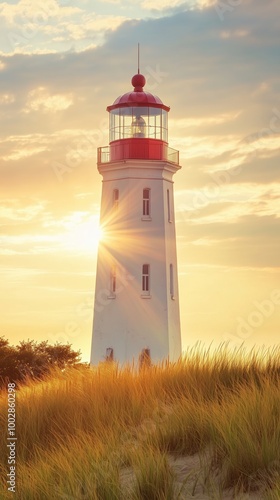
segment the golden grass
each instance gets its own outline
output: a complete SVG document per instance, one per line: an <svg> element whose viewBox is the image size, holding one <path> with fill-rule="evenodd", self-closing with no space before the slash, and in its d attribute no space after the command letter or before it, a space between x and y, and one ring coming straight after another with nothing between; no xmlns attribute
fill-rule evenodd
<svg viewBox="0 0 280 500"><path fill-rule="evenodd" d="M120 368L111 364L92 369L69 369L63 373L55 371L43 382L31 382L17 389L17 491L16 498L22 500L89 500L136 500L140 499L159 500L189 498L187 490L196 495L198 479L186 473L179 485L170 456L182 458L199 453L201 458L204 498L228 498L220 491L230 488L236 495L243 491L261 490L260 498L269 500L280 499L280 350L253 352L247 355L242 350L232 353L227 352L226 347L222 347L213 354L209 351L191 350L183 359L173 364L166 363L143 370L139 373L131 367ZM0 395L0 423L2 432L0 436L0 499L13 498L7 491L6 475L7 471L7 395L4 390Z"/></svg>

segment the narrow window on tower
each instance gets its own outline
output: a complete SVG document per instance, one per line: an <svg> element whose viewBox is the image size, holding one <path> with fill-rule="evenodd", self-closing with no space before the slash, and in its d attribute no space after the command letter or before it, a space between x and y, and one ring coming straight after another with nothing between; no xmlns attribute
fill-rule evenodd
<svg viewBox="0 0 280 500"><path fill-rule="evenodd" d="M116 209L118 208L119 202L119 191L118 189L114 189L113 192L113 208Z"/></svg>
<svg viewBox="0 0 280 500"><path fill-rule="evenodd" d="M167 204L168 218L168 222L172 222L171 210L170 199L170 192L168 188L167 191Z"/></svg>
<svg viewBox="0 0 280 500"><path fill-rule="evenodd" d="M114 359L114 355L113 348L109 347L110 348L106 348L106 354L105 358L107 362L112 362Z"/></svg>
<svg viewBox="0 0 280 500"><path fill-rule="evenodd" d="M174 300L174 277L173 264L170 264L170 291L171 299Z"/></svg>
<svg viewBox="0 0 280 500"><path fill-rule="evenodd" d="M144 264L142 267L142 297L145 296L150 296L150 265L148 264Z"/></svg>
<svg viewBox="0 0 280 500"><path fill-rule="evenodd" d="M115 298L116 294L117 279L116 270L116 266L112 266L110 274L110 294L108 298Z"/></svg>
<svg viewBox="0 0 280 500"><path fill-rule="evenodd" d="M151 358L150 349L148 348L143 348L139 356L139 368L141 369L146 368L151 366Z"/></svg>
<svg viewBox="0 0 280 500"><path fill-rule="evenodd" d="M151 217L151 191L149 188L145 188L144 190L143 188L143 217L148 219L149 218Z"/></svg>

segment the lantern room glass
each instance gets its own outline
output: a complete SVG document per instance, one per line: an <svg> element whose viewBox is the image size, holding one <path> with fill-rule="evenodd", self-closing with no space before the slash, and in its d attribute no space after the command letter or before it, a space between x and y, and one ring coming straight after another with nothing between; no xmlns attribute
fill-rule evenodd
<svg viewBox="0 0 280 500"><path fill-rule="evenodd" d="M163 141L168 142L168 119L166 110L156 107L151 106L147 107L138 106L136 107L127 107L112 109L109 114L110 118L110 122L109 126L110 130L110 143L117 140L131 138L144 138L157 139Z"/></svg>

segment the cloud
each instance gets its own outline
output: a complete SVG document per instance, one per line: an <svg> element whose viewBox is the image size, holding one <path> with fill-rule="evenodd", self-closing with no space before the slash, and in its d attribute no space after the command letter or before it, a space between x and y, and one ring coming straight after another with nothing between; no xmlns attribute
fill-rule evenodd
<svg viewBox="0 0 280 500"><path fill-rule="evenodd" d="M141 5L144 9L151 10L159 10L159 11L167 9L174 8L173 9L179 6L186 5L186 4L185 0L174 0L171 2L168 0L142 0ZM195 1L191 3L194 5Z"/></svg>
<svg viewBox="0 0 280 500"><path fill-rule="evenodd" d="M91 8L87 10L85 5L74 7L70 5L60 5L56 0L49 0L38 2L34 2L30 0L21 0L19 3L10 5L4 2L0 7L0 28L3 27L1 31L0 40L2 37L2 46L7 54L21 53L22 54L59 52L61 49L65 51L77 46L76 49L82 50L94 44L101 45L104 41L104 35L107 31L114 30L122 23L127 20L127 16L120 16L119 13L115 14L101 14L96 12Z"/></svg>
<svg viewBox="0 0 280 500"><path fill-rule="evenodd" d="M4 224L8 221L12 222L17 221L17 222L21 221L29 221L33 219L44 210L46 204L41 201L31 204L27 204L25 200L24 206L18 206L20 200L16 199L7 199L5 202L5 206L2 206L0 210L0 224Z"/></svg>
<svg viewBox="0 0 280 500"><path fill-rule="evenodd" d="M40 25L48 22L52 18L70 16L82 12L80 8L66 5L62 6L55 0L33 1L35 0L21 0L14 4L11 4L4 2L0 5L0 16L7 22L11 24L25 23L27 25Z"/></svg>
<svg viewBox="0 0 280 500"><path fill-rule="evenodd" d="M260 151L259 155L253 154L251 158L243 162L239 169L235 170L235 176L230 174L234 171L229 168L228 175L231 183L235 184L246 183L266 184L273 183L280 183L280 179L279 158L280 154L279 141L279 135L275 140L275 149L269 152L266 150ZM223 172L219 171L216 171L217 178Z"/></svg>
<svg viewBox="0 0 280 500"><path fill-rule="evenodd" d="M6 93L8 94L4 94L0 95L0 105L6 104L7 105L15 102L15 96L12 94Z"/></svg>
<svg viewBox="0 0 280 500"><path fill-rule="evenodd" d="M231 267L280 268L279 245L278 236L280 233L280 219L274 215L266 216L259 216L252 214L239 217L234 223L226 220L212 223L192 224L188 224L188 235L184 236L184 250L187 254L189 264L207 263L210 265L222 265ZM180 237L181 228L179 224L178 229L178 236Z"/></svg>
<svg viewBox="0 0 280 500"><path fill-rule="evenodd" d="M247 30L231 30L233 31L227 30L229 31L222 31L220 34L221 39L234 38L246 37L251 33Z"/></svg>
<svg viewBox="0 0 280 500"><path fill-rule="evenodd" d="M172 0L171 2L167 0L142 0L141 5L144 9L152 11L162 11L166 10L170 12L175 12L179 9L188 10L194 10L206 8L214 5L216 0Z"/></svg>
<svg viewBox="0 0 280 500"><path fill-rule="evenodd" d="M41 111L44 113L55 113L62 110L68 109L73 103L73 94L60 94L50 95L48 91L45 87L39 87L29 92L27 98L26 107L22 110L26 113L33 111Z"/></svg>

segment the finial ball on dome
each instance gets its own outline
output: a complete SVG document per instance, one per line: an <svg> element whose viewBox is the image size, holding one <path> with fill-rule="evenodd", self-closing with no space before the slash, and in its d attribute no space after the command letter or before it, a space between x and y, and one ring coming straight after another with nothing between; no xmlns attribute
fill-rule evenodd
<svg viewBox="0 0 280 500"><path fill-rule="evenodd" d="M135 89L136 90L142 90L146 83L146 79L145 79L144 75L143 75L139 73L139 74L134 75L131 81L133 87L134 85Z"/></svg>

